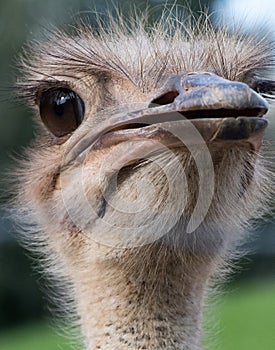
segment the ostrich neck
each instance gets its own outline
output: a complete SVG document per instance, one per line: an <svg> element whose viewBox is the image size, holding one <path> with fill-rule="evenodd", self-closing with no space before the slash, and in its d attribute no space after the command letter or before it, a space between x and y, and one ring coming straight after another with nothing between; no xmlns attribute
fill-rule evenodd
<svg viewBox="0 0 275 350"><path fill-rule="evenodd" d="M112 258L104 260L96 259L89 275L82 276L81 280L76 281L76 289L78 304L78 311L81 318L82 330L88 350L98 349L111 350L136 349L167 349L174 349L191 350L200 349L200 332L201 314L204 292L211 269L209 264L205 263L205 258L200 261L196 258L181 258L175 254L158 251L140 251L133 253L128 253L117 259Z"/></svg>

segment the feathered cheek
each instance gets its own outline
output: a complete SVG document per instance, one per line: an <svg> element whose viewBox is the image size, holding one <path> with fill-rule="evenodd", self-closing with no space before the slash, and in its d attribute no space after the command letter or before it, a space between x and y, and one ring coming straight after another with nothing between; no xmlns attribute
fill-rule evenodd
<svg viewBox="0 0 275 350"><path fill-rule="evenodd" d="M151 243L166 234L178 221L185 207L187 195L187 190L183 175L180 171L182 167L174 153L170 150L145 160L138 159L136 164L119 168L115 165L120 164L118 157L111 158L118 163L108 161L110 153L110 149L104 154L95 152L88 155L82 164L75 165L62 171L54 192L51 205L54 209L56 218L60 226L75 227L82 234L97 242L113 246L133 246Z"/></svg>

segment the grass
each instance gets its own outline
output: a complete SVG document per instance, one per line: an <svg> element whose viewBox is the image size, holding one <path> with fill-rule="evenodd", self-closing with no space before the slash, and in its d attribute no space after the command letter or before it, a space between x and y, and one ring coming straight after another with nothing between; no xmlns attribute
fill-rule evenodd
<svg viewBox="0 0 275 350"><path fill-rule="evenodd" d="M214 318L216 322L215 329L211 331L210 326L210 331L215 339L214 345L208 348L212 350L230 350L234 349L239 350L275 350L275 284L256 284L251 283L248 285L238 286L225 293L220 301L216 306Z"/></svg>
<svg viewBox="0 0 275 350"><path fill-rule="evenodd" d="M69 346L69 341L65 339L61 336L55 333L49 325L41 323L30 325L1 334L0 335L0 350L73 350L73 347Z"/></svg>
<svg viewBox="0 0 275 350"><path fill-rule="evenodd" d="M225 292L220 301L216 304L215 309L214 316L211 316L208 329L212 335L214 340L207 348L213 350L271 350L275 350L275 283L268 285L257 285L253 284L237 286L229 291ZM42 324L37 324L24 327L19 329L0 334L0 350L74 350L68 345L68 341L55 333L48 325Z"/></svg>

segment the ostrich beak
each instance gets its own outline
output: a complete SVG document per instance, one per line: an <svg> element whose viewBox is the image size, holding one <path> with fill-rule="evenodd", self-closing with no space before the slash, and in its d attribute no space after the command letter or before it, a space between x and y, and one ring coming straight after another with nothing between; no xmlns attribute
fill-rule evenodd
<svg viewBox="0 0 275 350"><path fill-rule="evenodd" d="M235 81L228 80L211 73L189 73L191 74L177 76L174 80L170 82L169 91L152 101L153 104L164 105L170 102L184 117L192 122L200 132L206 142L221 141L229 141L246 140L252 144L258 149L261 143L267 123L267 121L261 117L268 112L268 103L263 97L250 88L247 84ZM172 103L171 99L174 99Z"/></svg>
<svg viewBox="0 0 275 350"><path fill-rule="evenodd" d="M225 79L211 73L189 73L189 74L173 76L166 81L162 90L156 98L152 100L148 107L139 110L119 111L96 126L73 135L68 144L65 164L69 165L77 159L81 160L93 148L102 148L125 141L140 140L140 145L142 149L142 142L155 140L167 146L182 146L180 130L185 138L189 136L190 125L200 133L202 141L207 143L218 142L245 142L250 144L255 151L260 148L267 123L262 117L268 110L268 104L264 98L253 90L246 84ZM190 132L190 138L194 133Z"/></svg>

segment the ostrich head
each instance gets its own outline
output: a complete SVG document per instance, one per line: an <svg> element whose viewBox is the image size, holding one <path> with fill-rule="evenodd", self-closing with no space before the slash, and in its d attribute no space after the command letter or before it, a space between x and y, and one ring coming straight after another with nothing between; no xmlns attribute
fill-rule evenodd
<svg viewBox="0 0 275 350"><path fill-rule="evenodd" d="M267 122L263 117L269 106L261 94L272 94L275 83L266 79L272 60L271 47L265 39L214 29L205 22L200 28L164 20L150 29L136 19L133 25L112 21L108 29L101 28L96 32L87 26L79 28L73 36L59 32L50 36L44 43L32 45L31 53L23 62L24 77L18 84L19 91L30 103L36 111L37 131L36 140L28 152L21 168L18 200L33 231L25 235L26 240L42 254L49 271L67 286L67 294L81 327L87 349L198 349L200 345L200 321L204 295L210 279L241 238L243 229L251 219L260 216L266 208L266 194L270 191L260 152L263 137Z"/></svg>

